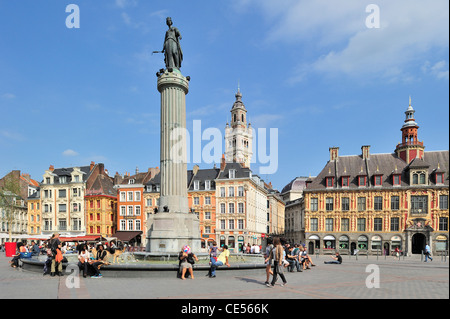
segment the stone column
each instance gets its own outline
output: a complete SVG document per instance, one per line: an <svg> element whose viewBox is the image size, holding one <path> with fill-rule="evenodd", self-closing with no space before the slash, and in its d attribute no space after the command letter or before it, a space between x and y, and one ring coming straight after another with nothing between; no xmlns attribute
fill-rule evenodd
<svg viewBox="0 0 450 319"><path fill-rule="evenodd" d="M186 141L186 99L185 97L189 90L189 82L176 68L171 72L166 71L158 77L158 90L161 94L161 148L160 152L161 178L161 194L159 211L163 212L166 206L170 212L179 213L188 213L187 174Z"/></svg>
<svg viewBox="0 0 450 319"><path fill-rule="evenodd" d="M160 196L159 213L148 216L147 223L148 234L147 239L147 253L159 255L176 255L184 245L189 245L197 255L201 250L201 242L199 224L199 220L195 214L189 212L187 184L186 105L185 97L189 89L189 78L184 77L179 70L175 68L170 72L166 70L162 74L158 72L158 80L157 84L158 90L161 94L161 151L160 155L161 165L160 171L161 175Z"/></svg>

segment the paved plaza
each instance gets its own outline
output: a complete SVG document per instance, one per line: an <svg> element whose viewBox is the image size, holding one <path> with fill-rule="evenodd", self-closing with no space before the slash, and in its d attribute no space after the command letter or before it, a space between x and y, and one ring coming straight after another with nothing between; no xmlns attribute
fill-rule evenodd
<svg viewBox="0 0 450 319"><path fill-rule="evenodd" d="M195 279L184 281L177 279L175 275L152 278L110 278L106 276L98 279L80 278L79 288L68 288L66 281L70 276L58 277L44 276L38 273L10 267L4 253L0 254L0 299L7 299L138 299L180 299L184 300L205 299L226 299L245 300L284 299L449 299L449 263L436 256L433 262L424 263L420 261L420 255L398 260L393 257L360 257L357 261L354 256L343 256L343 265L324 264L325 260L330 260L330 256L317 256L313 259L317 266L303 272L285 273L289 284L282 288L280 279L274 288L264 286L265 274L263 269L241 272L237 270L218 271L216 279L205 277L206 271L194 271Z"/></svg>

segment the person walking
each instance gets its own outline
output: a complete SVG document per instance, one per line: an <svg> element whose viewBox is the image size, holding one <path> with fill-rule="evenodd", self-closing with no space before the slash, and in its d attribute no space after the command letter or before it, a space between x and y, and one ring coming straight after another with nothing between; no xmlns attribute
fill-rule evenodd
<svg viewBox="0 0 450 319"><path fill-rule="evenodd" d="M271 258L274 259L274 268L272 281L270 287L274 287L275 284L278 278L278 274L280 276L283 282L281 285L282 287L286 285L287 284L287 280L285 278L283 270L283 258L284 250L281 244L280 238L276 237L273 242L274 246L270 254L269 259Z"/></svg>
<svg viewBox="0 0 450 319"><path fill-rule="evenodd" d="M425 250L425 260L424 262L427 262L428 257L431 261L433 260L431 256L431 249L429 245L427 244L426 243Z"/></svg>
<svg viewBox="0 0 450 319"><path fill-rule="evenodd" d="M270 277L270 275L273 275L272 268L271 270L273 261L270 257L272 255L270 255L274 247L273 245L273 241L271 237L270 236L267 240L268 245L267 245L265 253L266 274L266 280L265 285L269 287L270 285L269 281Z"/></svg>
<svg viewBox="0 0 450 319"><path fill-rule="evenodd" d="M63 276L62 269L63 269L62 264L62 259L63 259L61 251L61 243L59 239L59 233L55 233L50 241L49 246L52 255L51 270L51 275L53 278L56 274L59 276Z"/></svg>

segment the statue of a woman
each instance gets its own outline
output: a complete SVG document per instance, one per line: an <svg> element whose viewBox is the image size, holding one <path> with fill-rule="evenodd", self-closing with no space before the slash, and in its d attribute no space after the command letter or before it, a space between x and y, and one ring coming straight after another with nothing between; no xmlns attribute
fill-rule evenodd
<svg viewBox="0 0 450 319"><path fill-rule="evenodd" d="M180 41L182 38L180 33L178 29L172 26L172 21L170 16L166 20L167 26L168 24L169 29L166 33L165 38L163 50L162 52L165 54L165 60L166 68L175 68L180 69L183 58L183 55L180 43Z"/></svg>

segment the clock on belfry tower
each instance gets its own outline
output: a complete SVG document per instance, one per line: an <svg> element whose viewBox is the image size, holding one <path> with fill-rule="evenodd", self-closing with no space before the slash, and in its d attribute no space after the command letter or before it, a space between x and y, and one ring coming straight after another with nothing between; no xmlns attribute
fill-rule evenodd
<svg viewBox="0 0 450 319"><path fill-rule="evenodd" d="M253 154L252 149L252 144L253 138L251 124L247 122L247 111L242 101L242 95L238 87L238 91L235 95L236 99L231 110L231 123L227 123L225 130L225 158L227 162L235 162L240 164L245 167L250 168L251 159Z"/></svg>

